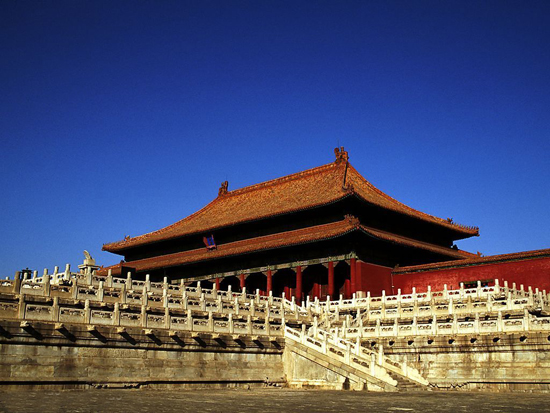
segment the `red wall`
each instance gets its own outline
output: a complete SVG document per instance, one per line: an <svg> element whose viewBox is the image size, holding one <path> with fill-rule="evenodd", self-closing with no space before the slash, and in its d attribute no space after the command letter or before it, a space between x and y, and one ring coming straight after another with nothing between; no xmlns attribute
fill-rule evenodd
<svg viewBox="0 0 550 413"><path fill-rule="evenodd" d="M507 280L510 287L515 281L518 289L521 283L527 288L529 286L543 290L550 291L550 257L536 259L498 263L491 263L468 267L436 270L416 273L398 274L393 274L393 281L395 293L399 287L403 293L410 293L415 286L417 292L423 292L427 290L427 286L431 285L433 291L443 289L443 285L447 284L447 289L458 289L461 282L498 279L501 285Z"/></svg>
<svg viewBox="0 0 550 413"><path fill-rule="evenodd" d="M365 292L370 291L372 296L379 296L382 294L382 290L385 290L387 295L391 295L391 276L392 268L372 264L357 260L356 265L356 277L357 283L356 287L357 291L363 291Z"/></svg>

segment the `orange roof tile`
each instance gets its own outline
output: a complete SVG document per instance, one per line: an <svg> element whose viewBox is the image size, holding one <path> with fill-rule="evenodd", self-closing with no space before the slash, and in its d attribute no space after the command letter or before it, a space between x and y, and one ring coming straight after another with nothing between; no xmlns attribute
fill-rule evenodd
<svg viewBox="0 0 550 413"><path fill-rule="evenodd" d="M349 216L341 221L275 234L218 245L216 250L209 250L203 248L133 261L102 269L99 275L105 275L110 268L114 275L119 275L122 266L134 268L139 272L164 268L255 252L284 247L309 243L339 237L356 230L359 230L375 238L410 247L432 251L456 259L464 259L464 254L451 249L413 240L408 238L398 236L361 225L358 219Z"/></svg>
<svg viewBox="0 0 550 413"><path fill-rule="evenodd" d="M104 245L103 250L114 252L120 252L133 247L180 237L192 234L209 232L219 228L313 208L335 202L348 196L354 195L372 204L448 228L466 236L478 235L479 231L474 227L466 227L413 209L401 203L380 191L359 174L347 161L340 158L335 162L273 180L228 192L227 187L222 185L219 196L199 211L169 226L153 232Z"/></svg>
<svg viewBox="0 0 550 413"><path fill-rule="evenodd" d="M510 261L515 261L533 259L550 257L550 249L542 249L540 250L535 250L515 253L503 254L481 257L482 256L469 257L460 261L442 262L427 264L412 266L400 267L393 272L397 274L418 272L472 266L487 264L492 264Z"/></svg>

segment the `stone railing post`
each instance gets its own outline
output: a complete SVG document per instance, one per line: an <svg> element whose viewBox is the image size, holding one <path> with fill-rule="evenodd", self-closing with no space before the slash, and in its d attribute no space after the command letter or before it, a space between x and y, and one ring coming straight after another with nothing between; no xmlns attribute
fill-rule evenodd
<svg viewBox="0 0 550 413"><path fill-rule="evenodd" d="M502 313L503 312L499 310L498 312L497 321L497 332L502 332L504 329Z"/></svg>
<svg viewBox="0 0 550 413"><path fill-rule="evenodd" d="M351 360L351 346L349 342L347 343L346 344L346 348L344 356L344 360L346 364L350 364Z"/></svg>
<svg viewBox="0 0 550 413"><path fill-rule="evenodd" d="M479 298L480 298L482 294L482 290L481 281L477 281L476 295L478 299Z"/></svg>
<svg viewBox="0 0 550 413"><path fill-rule="evenodd" d="M151 291L151 287L150 274L146 274L145 279L145 286L147 291Z"/></svg>
<svg viewBox="0 0 550 413"><path fill-rule="evenodd" d="M202 291L201 290L200 296L199 303L201 311L206 311L206 306L205 293Z"/></svg>
<svg viewBox="0 0 550 413"><path fill-rule="evenodd" d="M376 376L376 355L373 351L373 353L371 353L370 368L370 372L371 376Z"/></svg>
<svg viewBox="0 0 550 413"><path fill-rule="evenodd" d="M148 304L148 299L147 288L144 284L142 291L142 306L147 306Z"/></svg>
<svg viewBox="0 0 550 413"><path fill-rule="evenodd" d="M170 329L171 325L171 317L170 312L168 307L165 307L164 312L164 326L166 329Z"/></svg>
<svg viewBox="0 0 550 413"><path fill-rule="evenodd" d="M168 308L169 302L168 304L168 299L167 288L163 288L163 299L162 297L163 306L164 308Z"/></svg>
<svg viewBox="0 0 550 413"><path fill-rule="evenodd" d="M26 316L26 311L25 296L24 294L20 294L19 296L18 305L18 318L22 320L24 320Z"/></svg>
<svg viewBox="0 0 550 413"><path fill-rule="evenodd" d="M251 316L249 314L247 317L247 332L250 336L253 333L252 324Z"/></svg>
<svg viewBox="0 0 550 413"><path fill-rule="evenodd" d="M302 324L301 329L300 341L302 344L306 344L306 328L305 324Z"/></svg>
<svg viewBox="0 0 550 413"><path fill-rule="evenodd" d="M126 284L122 284L120 290L119 294L120 294L119 298L119 302L124 305L127 301L127 295Z"/></svg>
<svg viewBox="0 0 550 413"><path fill-rule="evenodd" d="M85 281L87 285L92 285L92 271L91 273L90 268L86 268L86 273L85 271L86 279ZM109 271L111 271L110 269Z"/></svg>
<svg viewBox="0 0 550 413"><path fill-rule="evenodd" d="M313 331L313 336L316 340L318 336L318 317L316 316L314 316L313 325L312 327Z"/></svg>
<svg viewBox="0 0 550 413"><path fill-rule="evenodd" d="M63 278L64 280L69 281L70 279L70 274L71 276L70 269L70 264L66 264L64 273Z"/></svg>
<svg viewBox="0 0 550 413"><path fill-rule="evenodd" d="M113 320L113 325L116 326L120 326L120 305L119 303L115 303L114 305Z"/></svg>
<svg viewBox="0 0 550 413"><path fill-rule="evenodd" d="M54 272L52 276L52 280L53 284L58 284L59 271L59 267L58 266L54 266Z"/></svg>
<svg viewBox="0 0 550 413"><path fill-rule="evenodd" d="M52 312L51 317L52 315L52 322L58 322L59 320L59 299L57 296L53 298L52 308Z"/></svg>
<svg viewBox="0 0 550 413"><path fill-rule="evenodd" d="M43 276L43 292L44 296L49 297L51 293L51 288L50 277L47 273L47 271L45 271L45 273Z"/></svg>
<svg viewBox="0 0 550 413"><path fill-rule="evenodd" d="M210 332L214 332L214 323L213 316L212 312L208 312L208 329Z"/></svg>
<svg viewBox="0 0 550 413"><path fill-rule="evenodd" d="M384 362L384 356L383 345L379 345L378 350L378 364L382 366L383 366Z"/></svg>
<svg viewBox="0 0 550 413"><path fill-rule="evenodd" d="M233 315L230 313L228 316L229 332L230 334L234 334L234 328Z"/></svg>
<svg viewBox="0 0 550 413"><path fill-rule="evenodd" d="M100 281L99 284L98 292L97 297L98 301L103 302L104 296L104 281Z"/></svg>
<svg viewBox="0 0 550 413"><path fill-rule="evenodd" d="M453 334L457 334L458 332L458 321L457 316L455 313L453 316L453 323L452 330Z"/></svg>
<svg viewBox="0 0 550 413"><path fill-rule="evenodd" d="M147 326L147 309L146 305L142 305L141 308L140 321L140 325L142 328L146 328Z"/></svg>
<svg viewBox="0 0 550 413"><path fill-rule="evenodd" d="M91 314L90 303L89 299L86 299L85 301L84 314L84 323L86 324L90 324L91 318Z"/></svg>
<svg viewBox="0 0 550 413"><path fill-rule="evenodd" d="M192 310L188 309L187 312L187 326L188 330L192 332L193 330L194 325L192 313Z"/></svg>
<svg viewBox="0 0 550 413"><path fill-rule="evenodd" d="M105 280L105 285L109 288L113 288L113 278L112 273L110 268L108 271L108 274Z"/></svg>
<svg viewBox="0 0 550 413"><path fill-rule="evenodd" d="M132 286L133 280L132 282L131 272L129 272L127 273L126 284L126 289L129 291L133 289L133 284Z"/></svg>
<svg viewBox="0 0 550 413"><path fill-rule="evenodd" d="M183 310L187 310L188 308L188 297L187 292L185 288L183 288L182 299L182 308Z"/></svg>
<svg viewBox="0 0 550 413"><path fill-rule="evenodd" d="M13 287L12 292L15 294L20 294L21 286L22 283L21 278L21 273L22 272L18 271L15 273Z"/></svg>

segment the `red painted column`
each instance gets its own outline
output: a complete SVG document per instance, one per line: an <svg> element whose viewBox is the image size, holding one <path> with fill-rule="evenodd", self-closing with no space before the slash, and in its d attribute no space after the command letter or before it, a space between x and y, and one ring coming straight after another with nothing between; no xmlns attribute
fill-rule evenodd
<svg viewBox="0 0 550 413"><path fill-rule="evenodd" d="M295 294L298 301L302 301L302 270L301 266L297 266L296 269L296 290Z"/></svg>
<svg viewBox="0 0 550 413"><path fill-rule="evenodd" d="M285 299L290 299L290 295L291 289L289 285L287 285L289 284L285 285L284 289Z"/></svg>
<svg viewBox="0 0 550 413"><path fill-rule="evenodd" d="M219 290L220 288L220 278L216 278L215 280L216 290Z"/></svg>
<svg viewBox="0 0 550 413"><path fill-rule="evenodd" d="M345 279L344 288L344 298L347 299L351 297L351 282L349 278L347 278Z"/></svg>
<svg viewBox="0 0 550 413"><path fill-rule="evenodd" d="M241 292L245 287L245 274L240 274L240 284Z"/></svg>
<svg viewBox="0 0 550 413"><path fill-rule="evenodd" d="M271 269L268 269L267 272L267 281L266 294L269 295L269 292L272 291L272 274Z"/></svg>
<svg viewBox="0 0 550 413"><path fill-rule="evenodd" d="M320 298L321 294L321 285L318 279L318 277L315 278L313 289L313 298L318 297L316 298Z"/></svg>
<svg viewBox="0 0 550 413"><path fill-rule="evenodd" d="M329 260L328 265L328 296L329 294L331 301L334 297L335 292L334 289L334 262Z"/></svg>
<svg viewBox="0 0 550 413"><path fill-rule="evenodd" d="M351 258L350 261L350 269L351 289L351 293L350 295L356 292L357 292L357 288L356 269L356 258Z"/></svg>

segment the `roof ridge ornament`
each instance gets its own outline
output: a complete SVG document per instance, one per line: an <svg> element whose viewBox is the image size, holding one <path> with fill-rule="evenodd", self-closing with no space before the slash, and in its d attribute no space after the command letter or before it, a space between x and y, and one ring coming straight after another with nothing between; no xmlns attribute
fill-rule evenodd
<svg viewBox="0 0 550 413"><path fill-rule="evenodd" d="M346 214L344 217L347 222L355 227L359 227L360 225L360 219L355 216L351 214Z"/></svg>
<svg viewBox="0 0 550 413"><path fill-rule="evenodd" d="M220 187L219 190L218 195L219 197L224 195L228 193L228 181L223 181L225 182L222 182Z"/></svg>
<svg viewBox="0 0 550 413"><path fill-rule="evenodd" d="M334 153L336 158L335 163L347 162L349 158L348 152L344 150L344 147L342 146L334 149Z"/></svg>

